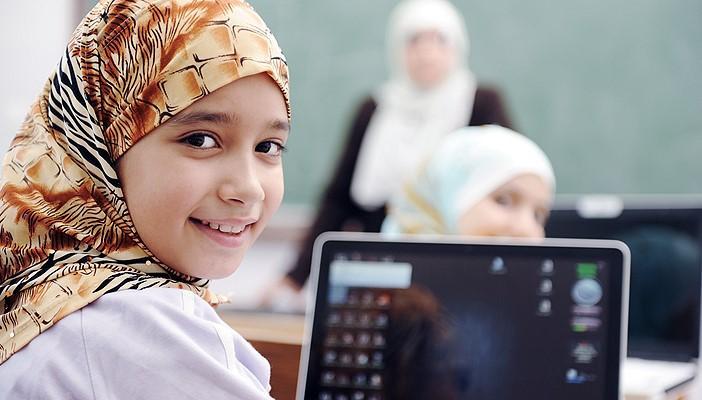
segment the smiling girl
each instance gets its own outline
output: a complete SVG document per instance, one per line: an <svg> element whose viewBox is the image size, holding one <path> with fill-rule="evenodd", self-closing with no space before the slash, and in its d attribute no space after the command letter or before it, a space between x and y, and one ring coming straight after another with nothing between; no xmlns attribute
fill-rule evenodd
<svg viewBox="0 0 702 400"><path fill-rule="evenodd" d="M234 272L281 202L283 194L282 152L288 135L290 114L287 64L276 41L260 17L242 0L102 0L83 20L5 157L0 195L0 398L198 398L269 398L270 366L244 339L220 320L211 306L224 300L207 290L207 279L224 277Z"/></svg>

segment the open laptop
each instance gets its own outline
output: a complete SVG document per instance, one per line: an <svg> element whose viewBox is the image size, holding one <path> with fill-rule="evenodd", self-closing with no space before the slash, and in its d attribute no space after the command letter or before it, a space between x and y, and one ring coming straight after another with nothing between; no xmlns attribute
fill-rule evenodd
<svg viewBox="0 0 702 400"><path fill-rule="evenodd" d="M702 290L702 197L686 195L626 196L599 195L595 196L561 196L557 201L546 228L547 237L564 237L617 239L627 243L631 251L631 280L628 337L628 358L623 366L622 384L625 394L659 394L671 391L693 379L697 373L700 339L700 298Z"/></svg>
<svg viewBox="0 0 702 400"><path fill-rule="evenodd" d="M462 241L454 238L427 237L386 239L376 234L328 233L319 237L314 248L312 281L315 297L310 303L298 385L297 399L349 400L432 399L564 399L613 400L619 398L619 366L625 345L628 251L622 243L613 241L559 240L530 243Z"/></svg>

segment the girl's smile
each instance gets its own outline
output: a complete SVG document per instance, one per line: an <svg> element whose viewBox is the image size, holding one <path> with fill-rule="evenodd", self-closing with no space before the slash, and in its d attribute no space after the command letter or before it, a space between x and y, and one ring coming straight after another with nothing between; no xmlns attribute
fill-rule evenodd
<svg viewBox="0 0 702 400"><path fill-rule="evenodd" d="M231 220L225 221L221 220L215 221L202 220L191 218L196 228L200 230L215 242L221 246L234 248L242 245L245 241L245 236L251 233L250 226L257 221L255 219L241 220Z"/></svg>

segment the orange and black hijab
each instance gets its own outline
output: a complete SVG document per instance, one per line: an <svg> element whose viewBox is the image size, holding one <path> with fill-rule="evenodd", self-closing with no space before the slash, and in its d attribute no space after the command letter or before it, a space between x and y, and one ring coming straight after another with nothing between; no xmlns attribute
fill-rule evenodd
<svg viewBox="0 0 702 400"><path fill-rule="evenodd" d="M83 20L74 33L63 56L28 115L4 159L0 189L0 364L63 317L85 306L104 294L120 290L165 286L191 290L214 305L222 300L206 288L207 281L178 273L160 262L141 241L130 218L116 171L116 161L139 139L202 97L239 78L265 72L275 81L284 96L290 118L287 64L279 46L264 22L248 4L241 0L102 0Z"/></svg>

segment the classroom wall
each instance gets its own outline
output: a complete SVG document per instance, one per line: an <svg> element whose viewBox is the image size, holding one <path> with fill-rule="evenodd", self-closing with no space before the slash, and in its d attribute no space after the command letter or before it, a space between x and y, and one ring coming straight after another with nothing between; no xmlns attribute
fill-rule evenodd
<svg viewBox="0 0 702 400"><path fill-rule="evenodd" d="M550 156L556 169L559 193L613 192L618 193L702 193L702 157L698 156L702 148L702 2L695 0L623 0L615 2L600 0L573 0L568 2L503 0L455 2L467 18L472 46L470 64L480 81L502 87L517 128L540 144ZM384 41L386 18L397 0L250 0L256 9L263 15L286 52L292 73L293 129L286 156L286 205L312 206L332 172L356 104L384 79L386 71ZM6 60L0 66L0 150L3 154L25 113L60 55L81 9L86 11L93 0L40 0L33 2L9 2L0 16L0 49Z"/></svg>
<svg viewBox="0 0 702 400"><path fill-rule="evenodd" d="M620 0L573 0L568 2L505 0L455 2L467 18L472 46L470 64L481 82L496 84L503 88L517 128L540 144L552 159L556 171L559 193L611 192L616 193L702 193L702 30L702 2L694 0ZM325 1L313 0L252 0L252 4L266 19L287 54L291 70L293 107L293 128L286 157L286 204L314 204L322 187L331 174L356 103L385 78L384 32L386 18L396 1L386 0Z"/></svg>

